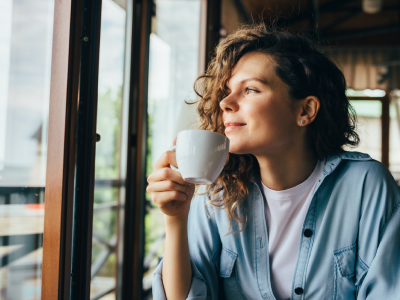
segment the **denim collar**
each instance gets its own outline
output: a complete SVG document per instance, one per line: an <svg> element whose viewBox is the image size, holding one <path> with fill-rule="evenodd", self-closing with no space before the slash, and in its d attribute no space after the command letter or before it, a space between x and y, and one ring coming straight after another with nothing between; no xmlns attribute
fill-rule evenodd
<svg viewBox="0 0 400 300"><path fill-rule="evenodd" d="M339 151L327 156L325 166L323 171L319 179L320 184L325 177L332 173L335 170L342 160L365 161L373 159L368 154L357 152L347 151L343 150L339 150ZM252 173L251 182L256 183L261 189L261 176L259 170L253 170Z"/></svg>

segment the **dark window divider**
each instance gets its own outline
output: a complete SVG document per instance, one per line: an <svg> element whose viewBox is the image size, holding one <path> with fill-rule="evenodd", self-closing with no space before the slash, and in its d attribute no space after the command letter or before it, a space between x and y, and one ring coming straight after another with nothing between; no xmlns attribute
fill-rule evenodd
<svg viewBox="0 0 400 300"><path fill-rule="evenodd" d="M144 230L145 196L146 180L145 182L146 160L147 115L148 64L149 60L149 43L151 24L151 17L153 5L153 0L132 0L127 2L127 12L129 16L127 20L127 46L130 50L127 54L125 66L131 72L125 72L124 84L129 86L124 97L129 97L129 112L127 132L127 159L125 167L126 184L125 197L121 201L121 205L125 207L124 214L119 213L119 234L120 238L118 256L118 267L120 271L117 277L117 299L142 299L143 258L144 250Z"/></svg>
<svg viewBox="0 0 400 300"><path fill-rule="evenodd" d="M73 229L72 244L70 298L71 300L80 299L89 299L90 294L92 240L93 212L94 176L94 165L96 141L97 98L99 65L99 54L101 19L101 0L84 0L82 17L81 40L80 82L77 127L76 152L75 185L75 190L72 231Z"/></svg>

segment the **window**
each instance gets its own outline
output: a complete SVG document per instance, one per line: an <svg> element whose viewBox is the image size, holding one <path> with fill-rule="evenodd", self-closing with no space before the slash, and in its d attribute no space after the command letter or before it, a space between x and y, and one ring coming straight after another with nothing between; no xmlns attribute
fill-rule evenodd
<svg viewBox="0 0 400 300"><path fill-rule="evenodd" d="M23 0L2 0L0 4L0 80L0 254L1 258L0 273L0 299L41 299L42 248L43 240L46 170L47 150L47 138L52 45L54 0L39 0L35 1Z"/></svg>
<svg viewBox="0 0 400 300"><path fill-rule="evenodd" d="M381 101L377 100L354 100L350 102L355 110L358 118L358 125L356 130L360 137L360 143L358 147L352 150L370 154L369 155L373 158L381 162L382 150L381 142L382 136L381 132L382 130L381 121L382 109L382 105Z"/></svg>
<svg viewBox="0 0 400 300"><path fill-rule="evenodd" d="M196 96L193 90L194 81L203 70L199 68L201 41L200 29L201 25L202 1L198 0L156 0L156 15L153 19L150 40L149 83L148 98L148 137L147 176L151 173L154 162L166 151L172 147L173 141L179 131L192 128L197 128L198 124L196 109L196 105L187 105L185 101L192 102L196 100ZM152 202L151 197L147 193L145 224L145 248L143 288L146 296L150 293L153 273L163 252L165 230L163 214Z"/></svg>
<svg viewBox="0 0 400 300"><path fill-rule="evenodd" d="M358 122L356 130L360 137L360 145L356 148L346 148L346 150L368 153L372 158L383 162L389 166L389 169L396 180L400 180L400 111L399 107L400 103L397 91L392 91L390 95L386 95L385 91L381 90L361 90L359 91L348 89L347 92L351 104L355 110L358 118ZM383 129L381 124L388 124Z"/></svg>
<svg viewBox="0 0 400 300"><path fill-rule="evenodd" d="M117 248L118 242L121 237L118 233L117 224L120 201L123 184L121 178L121 149L124 143L122 139L126 140L126 136L122 136L122 125L127 122L122 111L122 102L128 98L123 98L125 41L126 15L125 4L120 1L103 0L102 4L100 48L97 117L97 126L96 131L100 136L100 140L96 143L93 227L92 261L91 274L91 299L116 299L115 293L117 269Z"/></svg>

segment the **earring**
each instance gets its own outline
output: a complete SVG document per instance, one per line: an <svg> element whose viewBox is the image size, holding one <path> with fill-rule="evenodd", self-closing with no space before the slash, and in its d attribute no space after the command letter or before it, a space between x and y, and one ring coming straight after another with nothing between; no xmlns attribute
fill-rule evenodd
<svg viewBox="0 0 400 300"><path fill-rule="evenodd" d="M305 120L301 120L300 122L301 124L305 124Z"/></svg>

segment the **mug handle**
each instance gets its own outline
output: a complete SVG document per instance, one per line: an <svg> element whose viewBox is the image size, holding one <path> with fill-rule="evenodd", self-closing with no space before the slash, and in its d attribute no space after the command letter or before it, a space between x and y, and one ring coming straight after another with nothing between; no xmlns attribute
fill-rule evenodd
<svg viewBox="0 0 400 300"><path fill-rule="evenodd" d="M172 169L180 173L179 169L176 167L172 165L170 165L171 169ZM176 146L174 146L169 150L175 152L176 152Z"/></svg>

